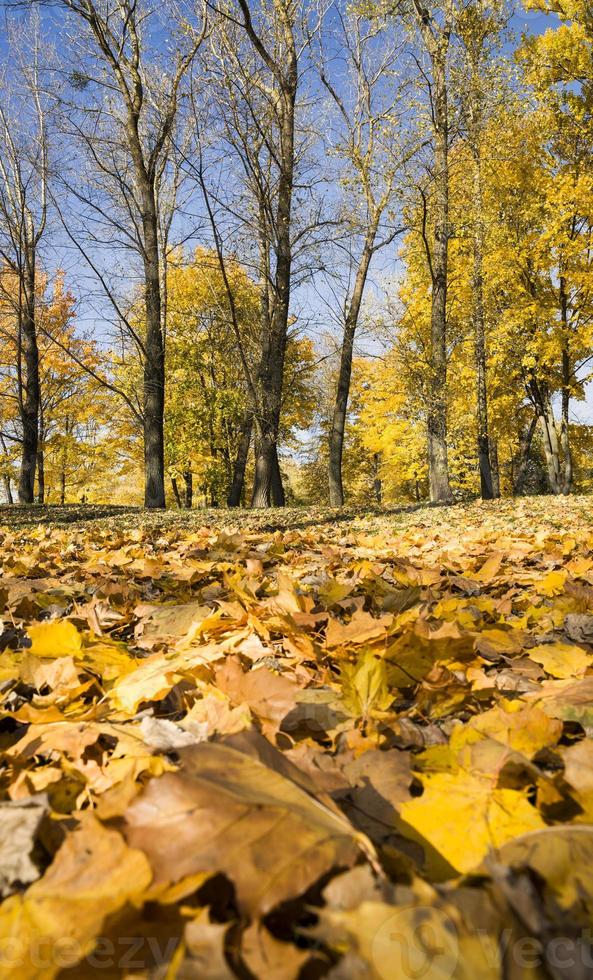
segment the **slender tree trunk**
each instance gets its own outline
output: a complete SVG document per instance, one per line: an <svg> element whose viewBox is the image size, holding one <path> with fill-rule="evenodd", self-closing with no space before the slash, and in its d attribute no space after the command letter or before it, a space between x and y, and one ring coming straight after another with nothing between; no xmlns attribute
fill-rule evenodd
<svg viewBox="0 0 593 980"><path fill-rule="evenodd" d="M532 418L529 425L524 431L521 436L518 457L518 466L516 470L513 474L513 494L517 495L521 493L523 489L523 483L528 463L530 450L533 437L538 421L538 416L536 412Z"/></svg>
<svg viewBox="0 0 593 980"><path fill-rule="evenodd" d="M562 491L562 483L559 446L553 410L548 397L546 397L540 417L540 424L549 486L551 491L558 496Z"/></svg>
<svg viewBox="0 0 593 980"><path fill-rule="evenodd" d="M275 443L273 457L272 482L271 491L273 507L284 507L286 502L282 476L280 468L277 447Z"/></svg>
<svg viewBox="0 0 593 980"><path fill-rule="evenodd" d="M498 455L498 445L495 439L489 438L489 456L491 469L493 497L497 499L500 497L500 475Z"/></svg>
<svg viewBox="0 0 593 980"><path fill-rule="evenodd" d="M569 425L570 383L570 364L568 352L563 349L562 356L563 379L562 398L562 409L561 432L560 440L562 449L563 461L562 494L567 495L571 494L573 479L573 470L572 453L570 444Z"/></svg>
<svg viewBox="0 0 593 980"><path fill-rule="evenodd" d="M44 505L46 496L44 457L44 449L42 444L37 453L37 502Z"/></svg>
<svg viewBox="0 0 593 980"><path fill-rule="evenodd" d="M23 291L23 306L20 316L20 325L22 357L25 373L23 388L20 398L20 409L23 439L18 494L20 503L28 504L34 502L35 475L37 459L39 428L40 389L39 372L39 358L36 331L35 308L35 254L27 256L27 266Z"/></svg>
<svg viewBox="0 0 593 980"><path fill-rule="evenodd" d="M345 319L343 336L340 355L340 361L329 446L329 486L330 506L341 507L344 503L344 495L342 477L342 467L343 447L352 369L354 341L363 295L373 251L373 246L377 230L376 219L368 229L361 257L357 270L352 294Z"/></svg>
<svg viewBox="0 0 593 980"><path fill-rule="evenodd" d="M171 483L177 507L181 510L182 504L181 498L178 484L176 477L171 476Z"/></svg>
<svg viewBox="0 0 593 980"><path fill-rule="evenodd" d="M294 163L295 103L298 77L297 73L296 54L293 47L290 57L290 64L279 92L280 132L280 167L276 215L276 264L273 293L273 304L262 345L262 355L258 377L258 386L260 394L259 417L256 421L255 468L252 507L284 506L284 494L277 457L277 443L280 418L292 275L292 248L291 221Z"/></svg>
<svg viewBox="0 0 593 980"><path fill-rule="evenodd" d="M12 482L10 472L8 469L2 476L5 490L6 500L9 505L14 505L14 500L12 490ZM7 447L4 438L0 433L0 446L5 456L7 453Z"/></svg>
<svg viewBox="0 0 593 980"><path fill-rule="evenodd" d="M240 506L244 488L245 474L252 434L253 424L253 413L249 408L245 414L242 424L240 437L235 460L232 481L227 498L227 507L236 507Z"/></svg>
<svg viewBox="0 0 593 980"><path fill-rule="evenodd" d="M60 475L60 501L61 505L65 505L66 493L66 474L63 468Z"/></svg>
<svg viewBox="0 0 593 980"><path fill-rule="evenodd" d="M165 507L164 454L165 357L162 324L160 260L157 213L154 186L143 172L143 164L139 163L136 168L142 179L142 213L144 248L145 308L146 323L143 392L144 424L145 496L145 506L152 509Z"/></svg>
<svg viewBox="0 0 593 980"><path fill-rule="evenodd" d="M380 476L380 469L381 457L380 453L375 453L373 456L373 471L374 475L373 484L373 491L377 505L381 505L382 501L382 482Z"/></svg>
<svg viewBox="0 0 593 980"><path fill-rule="evenodd" d="M448 107L445 53L440 49L432 56L434 96L434 136L435 140L434 205L434 239L432 251L431 341L428 409L428 451L430 498L432 502L449 502L452 498L449 482L447 443L447 350L446 345L447 321L449 213Z"/></svg>
<svg viewBox="0 0 593 980"><path fill-rule="evenodd" d="M6 498L8 504L13 506L14 502L12 491L11 480L9 473L5 473L3 476L3 480Z"/></svg>
<svg viewBox="0 0 593 980"><path fill-rule="evenodd" d="M183 473L185 487L184 500L184 505L185 509L191 509L193 505L193 474L191 470L188 470Z"/></svg>
<svg viewBox="0 0 593 980"><path fill-rule="evenodd" d="M568 300L565 279L561 276L560 285L561 313L563 332L562 363L561 430L560 437L563 459L562 493L566 495L571 493L573 478L573 471L572 454L570 444L569 419L570 401L570 381L571 375L570 366L569 342L568 335L569 331Z"/></svg>
<svg viewBox="0 0 593 980"><path fill-rule="evenodd" d="M488 423L486 346L483 285L484 232L481 151L476 135L472 146L474 161L473 193L474 215L473 245L472 296L474 328L477 395L477 444L481 493L482 499L492 499L494 495L493 481L489 449L490 445Z"/></svg>
<svg viewBox="0 0 593 980"><path fill-rule="evenodd" d="M37 458L37 502L44 505L46 496L45 479L45 459L44 455L45 441L45 432L43 408L44 407L40 406L39 425L39 436Z"/></svg>

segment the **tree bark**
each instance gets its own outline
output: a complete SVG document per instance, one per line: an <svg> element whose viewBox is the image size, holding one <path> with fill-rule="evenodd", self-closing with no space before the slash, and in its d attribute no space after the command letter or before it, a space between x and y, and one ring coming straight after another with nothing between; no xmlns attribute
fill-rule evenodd
<svg viewBox="0 0 593 980"><path fill-rule="evenodd" d="M142 195L143 211L142 217L144 240L145 305L146 327L143 396L145 480L145 506L152 509L165 507L164 460L165 357L162 327L160 264L158 237L158 221L153 183L146 177Z"/></svg>
<svg viewBox="0 0 593 980"><path fill-rule="evenodd" d="M191 470L185 470L183 474L185 487L184 500L184 505L185 509L191 509L193 505L193 474Z"/></svg>
<svg viewBox="0 0 593 980"><path fill-rule="evenodd" d="M245 414L242 424L240 437L234 465L232 482L227 497L227 507L236 507L240 506L244 487L245 474L252 434L253 424L253 414L249 408Z"/></svg>
<svg viewBox="0 0 593 980"><path fill-rule="evenodd" d="M278 507L284 507L286 502L282 476L280 468L277 447L275 443L274 448L272 470L272 478L271 493L273 506Z"/></svg>
<svg viewBox="0 0 593 980"><path fill-rule="evenodd" d="M493 497L497 500L500 496L500 475L498 455L498 445L495 439L489 438L489 455L491 470Z"/></svg>
<svg viewBox="0 0 593 980"><path fill-rule="evenodd" d="M171 483L176 503L178 508L181 509L182 505L181 497L180 495L178 483L176 477L171 476Z"/></svg>
<svg viewBox="0 0 593 980"><path fill-rule="evenodd" d="M295 106L298 78L296 47L288 17L285 11L282 15L286 44L287 66L276 64L274 72L278 85L279 145L278 149L279 165L277 203L275 218L276 256L271 308L263 323L262 353L258 374L259 404L257 408L255 450L255 468L252 507L284 506L284 494L277 457L277 443L280 419L292 276L292 238L291 231L292 201L295 161Z"/></svg>
<svg viewBox="0 0 593 980"><path fill-rule="evenodd" d="M431 350L430 356L428 410L427 416L430 499L436 503L450 502L452 498L449 482L447 443L447 406L446 402L447 360L446 338L447 330L448 256L449 224L449 173L448 144L449 132L446 69L446 59L441 45L432 53L434 100L433 104L435 149L434 196L434 238L432 252Z"/></svg>
<svg viewBox="0 0 593 980"><path fill-rule="evenodd" d="M341 507L344 503L344 494L342 476L342 467L343 447L352 369L354 341L363 295L373 251L373 245L377 231L377 223L375 220L367 232L361 258L357 269L353 291L345 319L343 336L340 355L340 362L329 444L329 485L330 507Z"/></svg>
<svg viewBox="0 0 593 980"><path fill-rule="evenodd" d="M483 276L484 236L482 180L481 150L476 136L472 149L474 160L474 210L472 295L475 347L476 382L477 388L477 445L481 493L482 499L494 499L494 490L490 454L489 428L488 422L486 344L484 310Z"/></svg>
<svg viewBox="0 0 593 980"><path fill-rule="evenodd" d="M522 492L524 479L529 457L529 452L537 424L538 420L538 416L536 412L532 418L529 425L521 435L519 451L519 462L518 469L513 474L513 494L516 495Z"/></svg>
<svg viewBox="0 0 593 980"><path fill-rule="evenodd" d="M12 505L14 504L14 501L12 493L11 479L9 474L5 473L3 476L3 479L7 504Z"/></svg>
<svg viewBox="0 0 593 980"><path fill-rule="evenodd" d="M561 315L563 330L562 363L561 423L560 439L563 458L563 474L561 492L565 495L569 495L572 489L573 477L573 467L569 427L570 389L571 367L569 349L569 329L568 298L565 280L562 275L560 282Z"/></svg>
<svg viewBox="0 0 593 980"><path fill-rule="evenodd" d="M540 417L540 424L549 486L552 492L557 495L562 492L562 483L559 446L553 410L548 397L546 397Z"/></svg>
<svg viewBox="0 0 593 980"><path fill-rule="evenodd" d="M382 503L382 482L380 476L381 453L373 453L373 491L376 503L380 506Z"/></svg>
<svg viewBox="0 0 593 980"><path fill-rule="evenodd" d="M45 503L46 490L45 485L45 459L44 455L45 441L45 426L44 419L43 406L41 403L39 417L39 434L37 458L37 501L40 505Z"/></svg>
<svg viewBox="0 0 593 980"><path fill-rule="evenodd" d="M266 508L272 506L272 486L275 466L277 465L276 448L276 443L272 434L262 434L256 436L255 447L255 472L251 506L255 508Z"/></svg>
<svg viewBox="0 0 593 980"><path fill-rule="evenodd" d="M39 371L39 358L36 331L35 302L35 254L28 254L26 258L26 272L22 286L23 293L20 314L20 349L25 377L19 397L22 429L22 452L18 493L20 503L29 504L34 502L35 475L37 460L39 429L40 390Z"/></svg>

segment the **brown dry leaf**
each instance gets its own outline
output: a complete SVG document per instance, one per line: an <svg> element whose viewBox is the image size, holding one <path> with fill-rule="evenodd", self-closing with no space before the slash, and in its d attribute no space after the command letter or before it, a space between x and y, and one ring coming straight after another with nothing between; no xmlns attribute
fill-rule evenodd
<svg viewBox="0 0 593 980"><path fill-rule="evenodd" d="M126 815L126 837L131 846L143 850L152 865L156 882L174 881L197 872L223 872L234 882L239 907L249 914L264 914L282 901L299 894L334 866L350 866L369 844L331 802L306 789L307 778L283 759L281 754L251 732L219 743L205 743L179 752L183 771L152 780L142 795L133 801Z"/></svg>
<svg viewBox="0 0 593 980"><path fill-rule="evenodd" d="M271 732L276 731L294 706L301 686L284 676L273 672L264 667L243 671L240 661L233 657L227 657L222 665L215 670L215 683L218 689L225 694L235 706L247 705L249 709L262 723L266 731Z"/></svg>
<svg viewBox="0 0 593 980"><path fill-rule="evenodd" d="M64 968L75 964L90 952L106 918L130 901L139 899L150 883L151 869L145 857L140 851L129 848L119 833L105 828L92 815L87 814L78 829L69 834L44 877L31 885L25 894L12 896L0 906L0 947L5 957L1 975L8 980L50 980ZM41 957L41 949L49 950L49 956Z"/></svg>
<svg viewBox="0 0 593 980"><path fill-rule="evenodd" d="M504 865L515 868L528 867L545 882L545 898L549 914L554 915L554 905L564 910L584 928L589 926L593 918L593 827L589 826L547 827L533 833L526 834L506 843L497 856L497 860Z"/></svg>
<svg viewBox="0 0 593 980"><path fill-rule="evenodd" d="M229 925L211 922L207 909L203 909L185 927L183 939L172 961L173 972L172 976L177 980L232 980L236 975L231 969L225 957L225 940Z"/></svg>
<svg viewBox="0 0 593 980"><path fill-rule="evenodd" d="M390 615L385 615L377 618L359 608L346 625L336 618L330 617L325 636L326 647L331 648L349 645L359 645L378 638L385 637L394 617Z"/></svg>
<svg viewBox="0 0 593 980"><path fill-rule="evenodd" d="M59 852L43 876L0 905L0 922L21 959L9 977L31 976L30 935L48 934L49 977L68 943L89 949L99 931L109 939L162 937L166 956L129 975L179 978L324 975L333 980L399 980L406 965L431 978L527 978L505 950L518 939L536 940L545 954L556 937L565 936L575 957L592 916L589 831L593 818L593 538L589 500L547 498L381 513L308 511L133 514L58 528L43 511L45 526L27 527L26 510L14 509L5 519L23 521L18 530L0 527L3 572L0 683L0 814L34 794L47 793L47 813L35 831L23 815L24 844L11 828L7 878L28 878ZM459 944L456 963L441 959L453 934ZM133 879L148 879L147 855L157 880L135 892ZM91 961L83 959L69 975L86 980ZM319 914L323 950L307 929Z"/></svg>
<svg viewBox="0 0 593 980"><path fill-rule="evenodd" d="M186 716L180 720L180 726L190 731L196 726L205 726L208 737L215 735L230 735L235 734L251 727L252 723L251 711L247 704L240 704L234 707L228 697L213 686L206 694L193 704Z"/></svg>
<svg viewBox="0 0 593 980"><path fill-rule="evenodd" d="M196 601L179 605L174 604L154 607L142 618L136 628L137 645L142 649L151 650L156 644L164 644L168 645L186 635L192 626L205 620L211 614L211 609L200 602Z"/></svg>
<svg viewBox="0 0 593 980"><path fill-rule="evenodd" d="M12 802L0 802L0 896L4 897L15 890L15 885L27 885L36 880L40 874L39 868L31 859L36 835L42 820L48 810L47 796L40 794Z"/></svg>

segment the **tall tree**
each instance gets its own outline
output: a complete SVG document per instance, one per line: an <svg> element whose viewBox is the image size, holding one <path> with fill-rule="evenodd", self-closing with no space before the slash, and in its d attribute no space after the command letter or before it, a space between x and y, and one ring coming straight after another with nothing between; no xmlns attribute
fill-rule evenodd
<svg viewBox="0 0 593 980"><path fill-rule="evenodd" d="M456 11L455 0L427 3L422 0L412 0L412 11L416 30L428 59L427 71L422 69L428 84L433 150L432 173L430 184L431 237L425 236L432 286L431 313L431 340L429 370L429 399L427 419L430 500L434 502L445 502L451 499L447 446L447 297L449 281L448 268L450 227L449 214L449 154L450 120L448 62Z"/></svg>
<svg viewBox="0 0 593 980"><path fill-rule="evenodd" d="M396 183L401 176L406 155L400 122L405 113L402 101L402 78L397 76L396 67L402 44L392 33L389 23L377 18L370 21L355 11L344 13L332 7L324 29L319 36L319 69L321 82L329 95L332 108L329 131L326 135L342 164L337 175L342 187L344 217L339 234L340 252L346 256L345 282L340 291L342 301L339 317L342 334L339 355L339 364L329 441L329 494L331 506L343 506L342 457L351 379L355 337L373 257L393 241L403 229L397 225L402 221L394 207Z"/></svg>
<svg viewBox="0 0 593 980"><path fill-rule="evenodd" d="M0 276L0 298L12 307L14 318L17 394L20 422L21 459L18 492L20 503L33 503L39 435L40 390L37 322L39 247L47 225L49 155L46 102L39 76L39 28L33 16L27 25L20 25L18 45L13 26L9 31L11 68L10 79L6 70L2 80L3 98L0 108L0 261L4 267Z"/></svg>
<svg viewBox="0 0 593 980"><path fill-rule="evenodd" d="M74 16L77 28L71 56L80 56L70 80L81 97L68 115L70 134L82 148L91 179L84 184L71 182L69 188L92 229L91 240L96 247L107 227L106 239L136 253L140 260L145 320L140 331L134 329L117 296L112 277L100 272L96 256L87 251L79 233L68 231L84 255L121 322L133 337L143 360L142 396L138 406L144 442L145 507L165 507L164 462L165 338L164 253L163 230L171 226L164 213L175 203L165 191L182 97L182 86L205 34L205 18L196 27L184 13L178 15L173 7L154 8L147 3L118 0L96 3L92 0L60 0L60 5ZM168 181L169 191L175 188L175 178Z"/></svg>
<svg viewBox="0 0 593 980"><path fill-rule="evenodd" d="M504 2L497 0L476 0L463 8L457 19L456 30L462 46L461 62L458 73L462 116L472 160L472 271L471 286L476 378L477 448L481 495L483 499L492 499L495 495L495 482L490 458L491 446L488 417L487 344L484 291L485 225L483 141L485 128L499 96L500 87L497 70L493 65L493 47L499 38L506 19Z"/></svg>
<svg viewBox="0 0 593 980"><path fill-rule="evenodd" d="M238 352L245 375L250 403L244 422L244 437L238 458L231 502L236 503L252 426L254 434L255 466L252 507L283 506L285 498L278 460L278 447L295 253L293 198L301 147L297 142L297 98L304 12L299 0L279 0L253 8L244 0L239 0L230 8L217 8L219 16L212 46L211 77L219 97L217 107L221 128L222 153L235 161L239 195L226 179L227 199L223 203L220 187L220 160L214 170L214 190L208 183L201 156L198 175L205 199L222 270L228 257L227 235L235 235L251 265L260 290L260 335L257 352L250 352L235 317L235 333Z"/></svg>

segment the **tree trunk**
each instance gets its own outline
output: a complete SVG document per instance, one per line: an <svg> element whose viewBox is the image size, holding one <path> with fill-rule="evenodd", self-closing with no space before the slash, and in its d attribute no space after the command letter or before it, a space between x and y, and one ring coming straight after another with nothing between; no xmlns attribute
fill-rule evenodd
<svg viewBox="0 0 593 980"><path fill-rule="evenodd" d="M513 472L513 494L517 495L521 493L523 489L523 483L529 459L529 452L539 417L535 413L528 427L524 431L521 436L518 458L519 462L516 472Z"/></svg>
<svg viewBox="0 0 593 980"><path fill-rule="evenodd" d="M374 474L373 485L373 490L376 502L380 506L382 502L382 482L380 476L380 467L381 457L380 453L375 453L373 456L373 470Z"/></svg>
<svg viewBox="0 0 593 980"><path fill-rule="evenodd" d="M278 507L285 507L285 495L279 461L277 448L277 444L274 445L272 478L271 493L273 506Z"/></svg>
<svg viewBox="0 0 593 980"><path fill-rule="evenodd" d="M171 483L177 507L181 510L182 504L181 498L179 488L176 477L171 476Z"/></svg>
<svg viewBox="0 0 593 980"><path fill-rule="evenodd" d="M495 439L489 438L489 456L491 469L493 496L497 500L500 496L500 475L498 455L498 445Z"/></svg>
<svg viewBox="0 0 593 980"><path fill-rule="evenodd" d="M570 387L571 372L570 368L568 298L565 280L562 275L560 283L561 314L563 330L562 363L562 392L561 415L561 430L560 437L563 459L562 494L567 495L571 493L573 478L573 468L569 429Z"/></svg>
<svg viewBox="0 0 593 980"><path fill-rule="evenodd" d="M12 505L14 504L14 501L12 492L11 479L9 474L5 473L3 476L3 481L4 485L7 504Z"/></svg>
<svg viewBox="0 0 593 980"><path fill-rule="evenodd" d="M35 309L35 256L30 254L27 258L27 266L23 290L23 304L20 314L20 344L25 375L20 396L20 410L22 429L22 452L18 494L20 503L29 504L34 502L35 475L38 449L40 392L39 369L39 358L36 332Z"/></svg>
<svg viewBox="0 0 593 980"><path fill-rule="evenodd" d="M361 305L377 232L377 221L375 220L368 229L360 261L357 270L352 294L345 319L343 336L340 355L340 362L329 444L329 485L330 507L341 507L344 503L344 495L342 477L342 462L344 437L352 369L354 339L359 317Z"/></svg>
<svg viewBox="0 0 593 980"><path fill-rule="evenodd" d="M570 444L569 425L569 415L570 393L569 381L570 375L570 365L568 352L565 349L562 353L563 378L562 399L562 414L560 440L563 458L563 471L561 492L565 495L571 494L573 479L573 470L572 453Z"/></svg>
<svg viewBox="0 0 593 980"><path fill-rule="evenodd" d="M144 241L145 315L146 321L143 390L144 425L145 493L145 506L152 509L165 507L164 432L165 366L162 324L160 262L158 235L158 223L154 187L146 175L141 173L143 237Z"/></svg>
<svg viewBox="0 0 593 980"><path fill-rule="evenodd" d="M253 415L250 409L246 411L242 424L241 432L234 465L233 476L232 482L227 497L227 507L236 507L240 506L244 487L245 473L251 440L253 424Z"/></svg>
<svg viewBox="0 0 593 980"><path fill-rule="evenodd" d="M255 448L255 469L254 482L251 506L255 508L266 508L272 505L272 487L275 466L277 466L276 443L273 435L269 434L256 435Z"/></svg>
<svg viewBox="0 0 593 980"><path fill-rule="evenodd" d="M46 495L45 480L44 455L44 450L43 441L40 441L40 444L37 455L37 502L40 504L44 504Z"/></svg>
<svg viewBox="0 0 593 980"><path fill-rule="evenodd" d="M60 502L62 506L65 504L66 492L66 472L62 469L60 476Z"/></svg>
<svg viewBox="0 0 593 980"><path fill-rule="evenodd" d="M477 136L473 139L474 175L474 212L472 294L474 329L477 394L477 445L480 479L481 495L483 499L492 499L494 495L493 479L491 470L489 430L488 425L486 345L484 311L483 282L484 232L482 181L481 152Z"/></svg>
<svg viewBox="0 0 593 980"><path fill-rule="evenodd" d="M188 470L183 473L185 487L184 500L184 505L185 509L191 509L193 505L193 474L191 470Z"/></svg>
<svg viewBox="0 0 593 980"><path fill-rule="evenodd" d="M278 100L278 109L280 117L279 167L277 206L275 218L276 244L276 264L273 289L273 302L269 317L265 317L262 345L262 354L258 376L259 401L255 445L255 468L252 507L284 506L284 495L277 456L277 443L280 418L292 275L292 250L291 219L295 156L294 151L295 103L298 79L296 53L292 41L288 67L283 75Z"/></svg>
<svg viewBox="0 0 593 980"><path fill-rule="evenodd" d="M562 491L562 483L559 446L553 410L548 398L546 397L540 417L540 424L549 486L551 491L558 496Z"/></svg>
<svg viewBox="0 0 593 980"><path fill-rule="evenodd" d="M451 501L452 497L449 482L447 443L447 406L446 402L447 358L446 340L447 326L448 256L449 223L448 107L445 54L440 48L432 55L434 95L435 168L434 177L434 238L432 254L431 349L427 422L430 501L438 503Z"/></svg>

